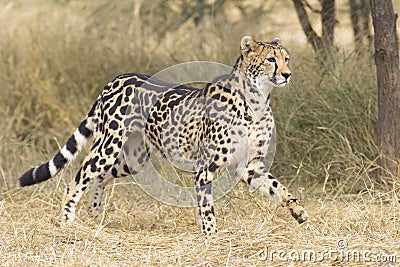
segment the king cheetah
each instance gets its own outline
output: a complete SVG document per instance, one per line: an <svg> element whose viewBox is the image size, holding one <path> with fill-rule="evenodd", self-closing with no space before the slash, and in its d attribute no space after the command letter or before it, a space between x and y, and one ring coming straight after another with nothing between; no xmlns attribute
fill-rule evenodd
<svg viewBox="0 0 400 267"><path fill-rule="evenodd" d="M102 196L105 186L114 178L137 174L149 160L150 154L157 151L166 157L181 157L193 159L193 167L194 181L202 232L207 236L217 232L217 227L213 203L212 184L218 170L223 170L231 164L242 166L235 174L253 190L258 190L274 198L278 203L287 208L298 223L304 223L308 218L307 212L299 202L269 171L263 162L270 142L274 125L269 96L272 88L285 86L290 82L289 53L276 38L270 42L257 42L250 36L244 36L241 41L240 54L231 73L218 77L201 88L197 88L164 82L146 75L132 73L120 75L106 85L87 115L59 152L47 162L25 172L18 180L18 186L22 187L40 183L53 177L74 160L89 139L93 139L89 154L85 158L74 180L69 184L63 201L62 220L66 223L73 222L75 215L76 207L86 189L91 185L88 208L89 214L97 214L100 210Z"/></svg>

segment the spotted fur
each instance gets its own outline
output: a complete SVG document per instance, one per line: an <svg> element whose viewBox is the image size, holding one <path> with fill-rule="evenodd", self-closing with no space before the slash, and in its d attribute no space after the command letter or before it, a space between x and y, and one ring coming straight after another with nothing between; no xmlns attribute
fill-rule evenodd
<svg viewBox="0 0 400 267"><path fill-rule="evenodd" d="M288 85L291 75L288 65L289 55L286 49L281 46L278 39L268 42L256 42L251 36L244 36L241 42L241 53L231 73L217 78L203 88L199 89L181 85L170 84L145 75L132 73L118 76L105 87L88 114L63 147L50 161L29 170L19 178L18 185L22 187L42 182L53 177L74 159L90 138L94 138L90 150L76 176L67 189L63 203L63 221L68 223L74 220L76 207L86 189L93 183L88 208L89 214L97 214L100 210L103 190L109 181L115 178L138 173L148 160L151 153L158 151L168 158L177 159L192 159L196 193L202 230L205 235L214 234L217 230L212 194L212 183L217 171L225 168L232 163L238 165L237 174L253 190L258 190L274 198L282 205L288 208L292 216L300 223L306 221L308 216L305 210L280 182L272 176L263 163L271 138L274 122L270 105L270 92L273 87Z"/></svg>

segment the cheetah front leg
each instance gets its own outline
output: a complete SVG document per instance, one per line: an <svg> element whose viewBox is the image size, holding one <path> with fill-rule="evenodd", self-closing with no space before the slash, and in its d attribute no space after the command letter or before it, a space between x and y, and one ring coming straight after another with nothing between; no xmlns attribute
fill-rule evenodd
<svg viewBox="0 0 400 267"><path fill-rule="evenodd" d="M306 221L309 217L305 209L299 202L288 190L288 189L275 178L271 174L264 165L262 161L255 159L248 164L245 175L242 178L243 181L249 185L251 191L257 190L257 189L263 193L268 195L274 199L283 206L288 208L291 214L296 220L300 224Z"/></svg>
<svg viewBox="0 0 400 267"><path fill-rule="evenodd" d="M209 236L217 232L216 218L215 218L213 202L212 193L212 187L213 173L206 169L204 169L199 171L196 175L195 180L195 191L196 189L198 207L201 223L201 228L203 233L207 236Z"/></svg>

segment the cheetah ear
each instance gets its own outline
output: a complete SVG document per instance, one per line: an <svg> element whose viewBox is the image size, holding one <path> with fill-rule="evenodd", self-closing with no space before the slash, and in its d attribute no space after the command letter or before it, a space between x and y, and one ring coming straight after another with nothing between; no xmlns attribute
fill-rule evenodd
<svg viewBox="0 0 400 267"><path fill-rule="evenodd" d="M273 39L270 43L273 45L280 45L280 39L278 38L274 38L276 39Z"/></svg>
<svg viewBox="0 0 400 267"><path fill-rule="evenodd" d="M254 40L252 36L243 36L241 40L241 50L242 54L245 53L247 54L248 53L257 49L258 45L255 40Z"/></svg>

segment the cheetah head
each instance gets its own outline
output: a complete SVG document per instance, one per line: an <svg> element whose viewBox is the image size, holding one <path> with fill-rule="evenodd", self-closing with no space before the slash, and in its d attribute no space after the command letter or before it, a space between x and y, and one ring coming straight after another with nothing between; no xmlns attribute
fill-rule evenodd
<svg viewBox="0 0 400 267"><path fill-rule="evenodd" d="M250 36L244 36L241 41L241 63L238 69L246 76L248 81L259 90L265 90L272 87L281 87L285 86L290 82L291 72L288 66L289 60L289 54L287 50L280 45L279 39L275 39L270 42L257 42Z"/></svg>

